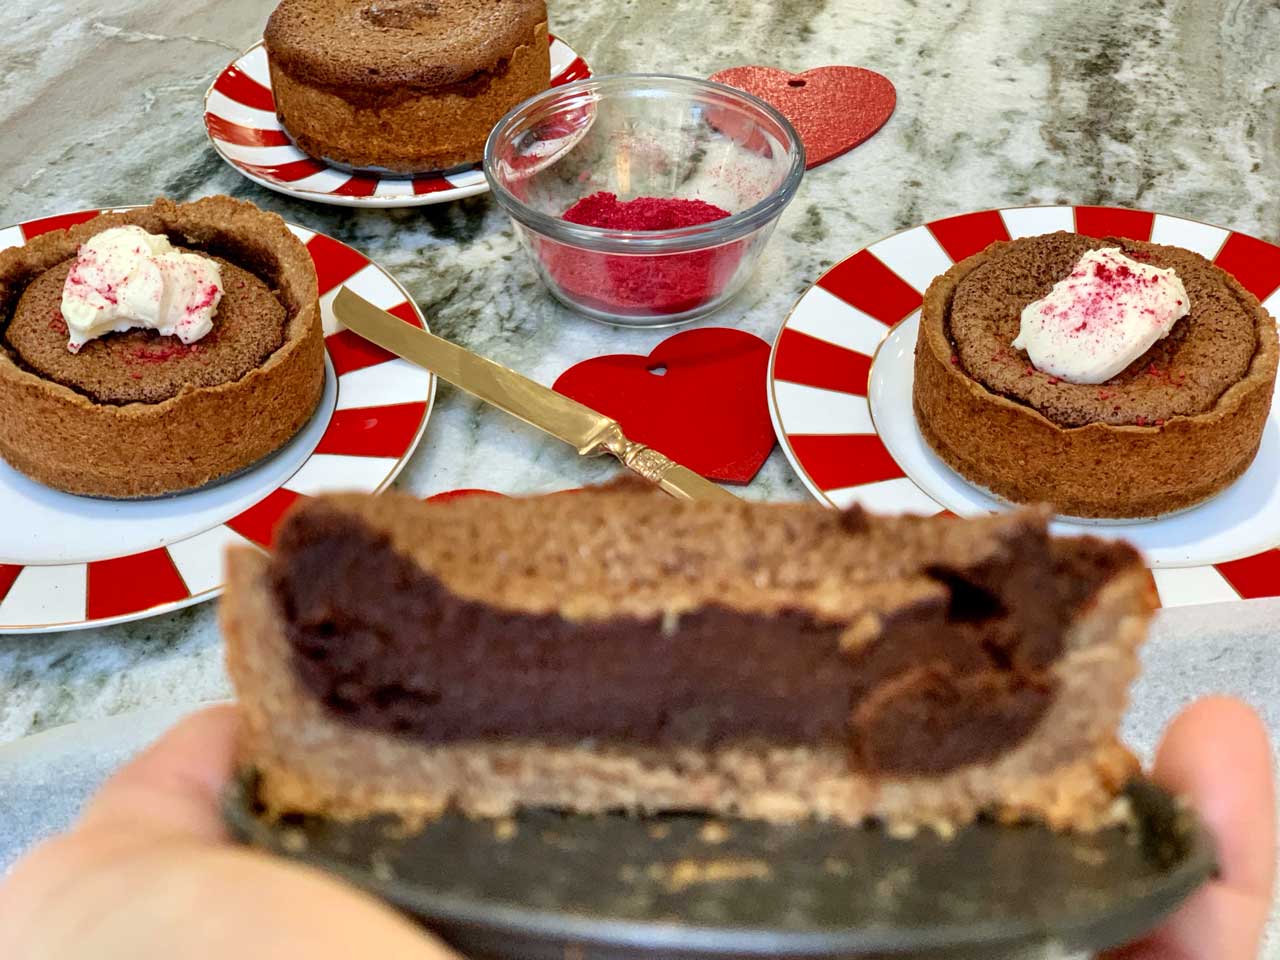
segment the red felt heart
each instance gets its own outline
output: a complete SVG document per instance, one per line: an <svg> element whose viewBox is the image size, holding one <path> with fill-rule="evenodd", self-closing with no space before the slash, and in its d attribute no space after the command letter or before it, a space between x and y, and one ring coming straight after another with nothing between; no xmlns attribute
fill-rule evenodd
<svg viewBox="0 0 1280 960"><path fill-rule="evenodd" d="M678 333L659 344L648 356L610 355L582 361L562 373L553 388L617 420L630 439L650 446L709 479L738 483L749 483L767 458L775 443L767 402L766 383L770 348L766 342L752 334L729 328L706 328Z"/></svg>
<svg viewBox="0 0 1280 960"><path fill-rule="evenodd" d="M509 498L508 494L481 488L462 488L442 492L425 498L426 503L443 503L466 498L495 498L504 499ZM583 492L586 488L568 488L543 494L545 496L551 496Z"/></svg>
<svg viewBox="0 0 1280 960"><path fill-rule="evenodd" d="M432 503L450 502L454 500L471 497L489 497L506 498L505 494L485 489L475 488L463 488L442 492L425 498L425 502Z"/></svg>
<svg viewBox="0 0 1280 960"><path fill-rule="evenodd" d="M766 66L742 66L718 72L709 79L749 92L772 104L793 123L805 148L807 169L824 163L862 143L883 126L895 110L896 94L893 84L883 75L863 68L847 66L825 66L795 74Z"/></svg>

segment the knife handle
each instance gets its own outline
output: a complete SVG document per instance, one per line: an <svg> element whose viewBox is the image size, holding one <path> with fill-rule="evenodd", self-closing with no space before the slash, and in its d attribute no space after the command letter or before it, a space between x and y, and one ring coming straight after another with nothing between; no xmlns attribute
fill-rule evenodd
<svg viewBox="0 0 1280 960"><path fill-rule="evenodd" d="M660 476L655 482L667 493L678 498L699 501L738 501L735 495L691 470L678 464L653 450L646 448L647 453L654 454L668 465L661 469Z"/></svg>
<svg viewBox="0 0 1280 960"><path fill-rule="evenodd" d="M738 500L733 494L653 449L642 444L627 439L620 429L615 429L600 440L600 444L631 470L647 480L657 485L665 492L677 498L697 501L720 500Z"/></svg>

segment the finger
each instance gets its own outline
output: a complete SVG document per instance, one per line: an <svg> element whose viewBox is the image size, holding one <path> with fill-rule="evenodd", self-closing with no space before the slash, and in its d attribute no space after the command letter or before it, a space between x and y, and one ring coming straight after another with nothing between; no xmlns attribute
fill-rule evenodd
<svg viewBox="0 0 1280 960"><path fill-rule="evenodd" d="M1187 797L1215 839L1220 873L1219 882L1226 888L1266 903L1270 900L1276 861L1275 805L1271 755L1266 730L1256 713L1241 701L1217 696L1198 701L1173 720L1157 752L1153 779L1173 792Z"/></svg>
<svg viewBox="0 0 1280 960"><path fill-rule="evenodd" d="M1139 943L1118 951L1106 953L1101 960L1256 960L1266 913L1255 900L1217 885L1211 885L1196 894L1154 934ZM1242 922L1241 917L1254 917L1252 921Z"/></svg>
<svg viewBox="0 0 1280 960"><path fill-rule="evenodd" d="M301 956L311 960L349 960L353 957L384 957L399 960L459 960L455 954L415 923L369 895L316 870L262 856L251 851L221 848L208 852L210 865L183 898L173 902L187 908L156 912L171 917L177 938L188 925L188 943L207 945L183 956L185 960L226 960L247 947L244 936L246 926L254 932L248 953L251 960ZM227 899L218 915L198 907L209 902L210 890ZM226 915L243 917L245 926L230 930L224 919ZM199 920L189 919L199 911ZM131 931L123 930L126 941Z"/></svg>
<svg viewBox="0 0 1280 960"><path fill-rule="evenodd" d="M455 955L406 918L366 894L316 870L231 845L207 845L178 837L112 850L104 831L70 833L42 846L18 865L15 873L0 890L0 956L8 960L67 960L71 958L128 958L132 960L274 960L281 957L305 957L309 960L349 960L353 957L392 957L398 960L459 960Z"/></svg>
<svg viewBox="0 0 1280 960"><path fill-rule="evenodd" d="M1220 877L1196 893L1160 929L1139 943L1105 954L1111 960L1253 960L1257 955L1261 934L1268 916L1275 862L1274 790L1266 730L1254 712L1244 704L1228 698L1207 698L1192 705L1171 723L1158 749L1152 777L1174 793L1187 797L1216 842Z"/></svg>
<svg viewBox="0 0 1280 960"><path fill-rule="evenodd" d="M237 712L230 704L205 709L184 719L108 780L84 810L77 830L106 830L135 840L139 836L171 837L184 836L207 842L225 841L226 835L219 811L220 794L232 776Z"/></svg>

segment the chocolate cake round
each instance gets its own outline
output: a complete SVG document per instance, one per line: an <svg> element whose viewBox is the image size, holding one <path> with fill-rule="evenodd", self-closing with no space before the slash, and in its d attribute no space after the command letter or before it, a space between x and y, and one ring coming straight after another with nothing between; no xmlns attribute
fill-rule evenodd
<svg viewBox="0 0 1280 960"><path fill-rule="evenodd" d="M0 410L0 457L31 478L68 493L117 498L149 497L191 489L235 473L279 449L305 425L317 407L324 383L324 350L314 266L308 253L279 217L227 197L211 197L186 205L162 199L145 208L103 215L67 230L54 231L0 252ZM81 244L105 230L128 225L166 236L175 246L213 258L220 265L224 290L209 334L188 346L175 337L139 330L106 334L71 354L60 308L62 284Z"/></svg>
<svg viewBox="0 0 1280 960"><path fill-rule="evenodd" d="M997 243L957 264L931 284L924 301L915 356L914 409L922 434L942 460L968 479L1013 502L1050 502L1064 515L1128 518L1155 516L1194 505L1221 491L1243 473L1257 453L1274 391L1278 353L1275 319L1234 278L1191 250L1120 238L1094 238L1066 232ZM1042 298L1073 269L1085 251L1118 246L1124 256L1161 268L1173 268L1188 292L1190 310L1170 332L1118 374L1102 384L1073 383L1035 369L1025 351L1013 347L1024 307Z"/></svg>
<svg viewBox="0 0 1280 960"><path fill-rule="evenodd" d="M90 341L74 354L67 350L67 328L61 313L62 288L75 259L67 260L38 277L26 288L8 325L5 339L17 358L32 371L79 392L97 403L158 403L177 395L184 387L210 387L238 380L259 366L284 343L285 308L262 279L220 257L212 257L220 268L224 289L213 330L194 344L185 345L175 336L162 336L152 330L135 329Z"/></svg>
<svg viewBox="0 0 1280 960"><path fill-rule="evenodd" d="M550 70L546 4L542 0L283 0L269 19L264 35L278 117L298 147L312 156L352 168L376 168L406 174L439 170L480 161L489 131L510 108L548 86Z"/></svg>

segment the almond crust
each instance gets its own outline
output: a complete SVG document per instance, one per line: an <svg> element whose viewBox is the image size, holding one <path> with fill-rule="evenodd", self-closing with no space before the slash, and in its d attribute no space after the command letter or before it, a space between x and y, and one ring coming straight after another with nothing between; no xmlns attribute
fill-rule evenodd
<svg viewBox="0 0 1280 960"><path fill-rule="evenodd" d="M1001 241L958 263L931 283L924 298L915 353L913 403L917 423L930 446L943 461L970 481L1014 503L1050 502L1061 514L1091 518L1146 518L1188 508L1222 491L1244 473L1256 455L1271 406L1280 351L1275 321L1251 294L1224 271L1222 276L1238 297L1252 307L1257 319L1258 348L1245 376L1227 389L1210 410L1195 416L1175 416L1160 426L1092 424L1067 429L1028 406L990 391L953 362L955 352L949 337L948 312L957 287L966 275L1011 244Z"/></svg>
<svg viewBox="0 0 1280 960"><path fill-rule="evenodd" d="M315 272L309 253L277 215L263 212L248 203L220 196L180 205L163 198L145 208L103 215L69 229L51 232L0 253L0 326L30 279L76 254L80 242L108 228L132 224L154 233L165 233L185 246L210 249L263 277L287 309L284 343L259 366L238 380L211 387L188 388L160 403L103 404L21 367L6 349L0 350L0 456L16 469L43 484L74 494L115 498L150 497L192 489L237 472L279 449L307 423L318 405L324 385L324 349Z"/></svg>
<svg viewBox="0 0 1280 960"><path fill-rule="evenodd" d="M481 161L489 133L510 108L547 88L551 68L546 21L542 21L510 52L504 70L481 74L471 81L432 88L404 87L389 95L379 88L315 83L290 72L288 66L267 47L272 85L278 118L298 148L315 158L353 168L377 168L408 175L447 169Z"/></svg>

